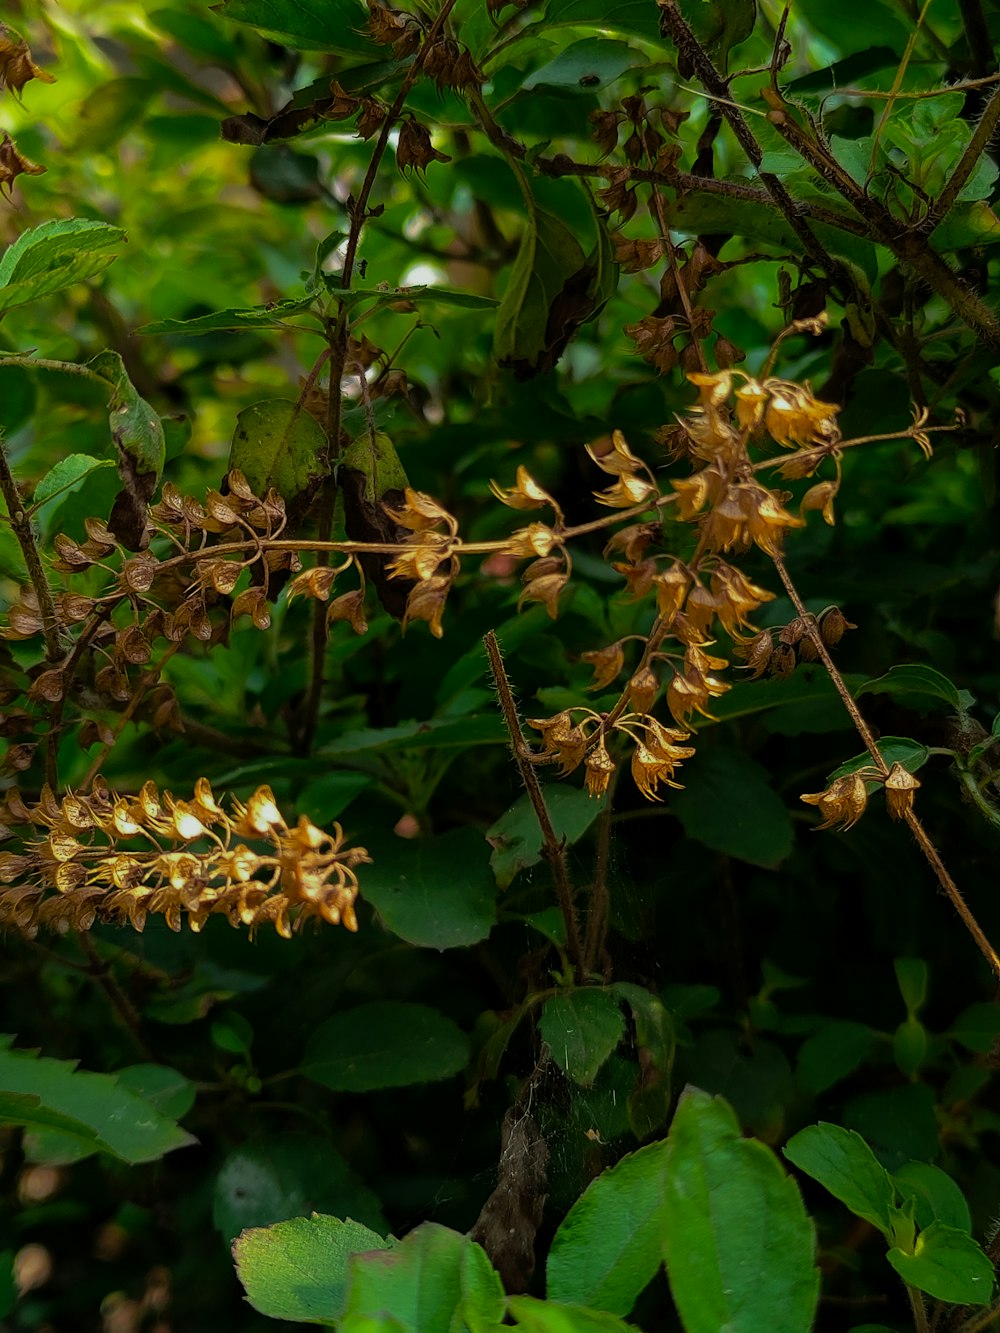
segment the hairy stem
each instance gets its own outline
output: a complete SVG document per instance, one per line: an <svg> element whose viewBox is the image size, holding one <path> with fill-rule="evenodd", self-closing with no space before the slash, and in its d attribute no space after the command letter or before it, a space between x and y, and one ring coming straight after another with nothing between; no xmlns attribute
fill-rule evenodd
<svg viewBox="0 0 1000 1333"><path fill-rule="evenodd" d="M46 649L46 660L51 663L59 661L63 655L58 632L59 623L51 590L41 560L30 519L23 507L15 480L9 466L3 439L0 434L0 492L3 496L11 526L24 558L27 572L37 599Z"/></svg>
<svg viewBox="0 0 1000 1333"><path fill-rule="evenodd" d="M531 760L532 752L526 744L496 635L492 629L483 638L501 709L510 738L512 751L542 834L543 842L542 856L551 866L558 903L564 920L567 940L567 955L579 982L583 975L583 951L574 893L567 865L564 842L555 833L538 778Z"/></svg>

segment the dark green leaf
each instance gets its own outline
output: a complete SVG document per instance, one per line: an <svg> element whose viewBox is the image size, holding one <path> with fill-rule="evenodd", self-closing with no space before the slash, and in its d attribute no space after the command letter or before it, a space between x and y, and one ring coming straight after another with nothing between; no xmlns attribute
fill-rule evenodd
<svg viewBox="0 0 1000 1333"><path fill-rule="evenodd" d="M146 542L146 517L148 505L159 483L165 460L165 436L159 416L134 388L119 353L105 350L88 362L88 368L105 380L111 389L108 404L110 431L117 449L119 474L123 488L116 498L108 523L110 529L129 550L139 550Z"/></svg>
<svg viewBox="0 0 1000 1333"><path fill-rule="evenodd" d="M137 334L175 334L198 335L223 330L278 328L284 320L309 308L315 302L315 297L311 295L271 302L266 305L247 309L232 309L199 316L189 319L166 319L147 324L136 330Z"/></svg>
<svg viewBox="0 0 1000 1333"><path fill-rule="evenodd" d="M818 1181L853 1212L881 1230L887 1239L891 1238L895 1208L893 1184L889 1176L860 1135L839 1125L822 1123L802 1129L784 1146L783 1155L802 1171Z"/></svg>
<svg viewBox="0 0 1000 1333"><path fill-rule="evenodd" d="M6 1317L13 1309L18 1297L18 1290L14 1274L14 1250L6 1250L0 1253L0 1318Z"/></svg>
<svg viewBox="0 0 1000 1333"><path fill-rule="evenodd" d="M660 36L656 12L641 0L549 0L545 12L545 24L547 28L559 25L570 25L581 28L592 27L602 32L614 31L640 36L652 40L659 40Z"/></svg>
<svg viewBox="0 0 1000 1333"><path fill-rule="evenodd" d="M378 1200L328 1140L315 1136L286 1132L263 1141L247 1143L229 1153L218 1172L213 1193L213 1224L229 1242L246 1228L267 1226L297 1216L335 1209L382 1233L387 1230Z"/></svg>
<svg viewBox="0 0 1000 1333"><path fill-rule="evenodd" d="M323 755L334 759L355 758L366 754L385 753L413 749L467 749L489 744L510 743L501 718L496 714L486 714L481 716L432 718L425 721L406 721L392 727L346 732L324 749Z"/></svg>
<svg viewBox="0 0 1000 1333"><path fill-rule="evenodd" d="M351 1277L343 1333L362 1327L360 1318L389 1314L406 1333L427 1333L431 1329L476 1328L488 1323L499 1324L504 1314L503 1287L484 1250L467 1236L428 1221L409 1233L402 1242L390 1249L359 1255L349 1264Z"/></svg>
<svg viewBox="0 0 1000 1333"><path fill-rule="evenodd" d="M986 1054L1000 1035L1000 1005L988 1002L977 1002L965 1009L952 1026L948 1035L972 1051Z"/></svg>
<svg viewBox="0 0 1000 1333"><path fill-rule="evenodd" d="M912 707L924 712L933 709L947 708L955 712L960 712L960 698L958 689L948 678L929 666L921 664L907 664L893 667L884 675L862 685L855 692L857 698L867 693L885 693L893 695L903 706Z"/></svg>
<svg viewBox="0 0 1000 1333"><path fill-rule="evenodd" d="M539 1025L541 1036L549 1047L556 1064L578 1083L589 1086L606 1060L616 1048L624 1033L624 1019L617 999L608 991L597 988L581 988L566 994L553 997L545 1003Z"/></svg>
<svg viewBox="0 0 1000 1333"><path fill-rule="evenodd" d="M527 90L543 85L563 88L584 93L594 93L611 84L633 65L642 62L642 57L625 43L596 37L583 39L572 44L547 63L529 73L522 86Z"/></svg>
<svg viewBox="0 0 1000 1333"><path fill-rule="evenodd" d="M293 1218L268 1228L245 1231L232 1246L237 1272L251 1305L261 1313L275 1319L334 1326L345 1309L349 1260L353 1253L387 1248L390 1242L357 1222L318 1214L310 1218Z"/></svg>
<svg viewBox="0 0 1000 1333"><path fill-rule="evenodd" d="M332 1090L356 1092L435 1081L450 1077L464 1068L468 1057L468 1040L455 1023L435 1010L420 1004L387 1001L368 1003L340 1013L320 1025L309 1040L302 1068L304 1074Z"/></svg>
<svg viewBox="0 0 1000 1333"><path fill-rule="evenodd" d="M16 1101L0 1103L0 1117L11 1123L57 1129L75 1136L88 1146L88 1151L103 1151L131 1163L154 1161L170 1151L196 1142L194 1138L157 1110L150 1102L119 1084L115 1076L78 1071L74 1062L40 1058L33 1053L11 1049L12 1038L3 1036L0 1040L0 1096L14 1093Z"/></svg>
<svg viewBox="0 0 1000 1333"><path fill-rule="evenodd" d="M954 1304L987 1305L991 1300L995 1277L993 1264L977 1243L965 1232L936 1221L918 1235L914 1252L910 1254L896 1247L890 1249L887 1256L890 1263L904 1281L939 1300Z"/></svg>
<svg viewBox="0 0 1000 1333"><path fill-rule="evenodd" d="M909 738L897 737L884 737L876 743L878 751L889 768L898 761L910 774L916 771L930 758L927 747ZM872 765L871 756L865 751L842 764L827 777L830 782L839 777Z"/></svg>
<svg viewBox="0 0 1000 1333"><path fill-rule="evenodd" d="M369 56L383 52L365 36L366 14L358 0L222 0L216 7L227 19L253 26L266 35L297 49L312 50Z"/></svg>
<svg viewBox="0 0 1000 1333"><path fill-rule="evenodd" d="M799 1086L807 1095L816 1096L852 1073L864 1060L870 1048L874 1034L868 1026L850 1021L836 1021L824 1024L804 1042L798 1053L796 1076Z"/></svg>
<svg viewBox="0 0 1000 1333"><path fill-rule="evenodd" d="M274 399L258 403L239 412L228 465L243 472L254 494L263 497L268 489L273 487L290 507L294 501L306 501L318 483L329 471L326 437L318 423L297 404L288 400Z"/></svg>
<svg viewBox="0 0 1000 1333"><path fill-rule="evenodd" d="M542 858L543 839L532 804L525 793L486 833L486 840L493 849L491 864L498 886L502 889L507 887L521 870L539 863ZM607 797L593 798L584 790L551 784L544 788L545 803L557 838L570 846L583 836L607 805Z"/></svg>
<svg viewBox="0 0 1000 1333"><path fill-rule="evenodd" d="M801 1333L812 1326L818 1298L819 1274L814 1264L815 1235L794 1182L783 1171L773 1153L759 1141L743 1138L733 1110L723 1100L689 1088L681 1098L670 1129L665 1191L663 1245L670 1286L686 1333L717 1333L723 1327L735 1333Z"/></svg>
<svg viewBox="0 0 1000 1333"><path fill-rule="evenodd" d="M725 747L711 747L699 751L683 768L684 789L673 794L670 807L681 822L687 835L712 849L767 868L777 865L789 854L793 839L793 827L789 814L780 798L771 787L767 771L743 752Z"/></svg>
<svg viewBox="0 0 1000 1333"><path fill-rule="evenodd" d="M552 1242L546 1269L546 1289L550 1299L563 1302L576 1302L620 1315L627 1315L660 1266L663 1199L668 1144L659 1141L628 1155L593 1181L564 1218Z"/></svg>
<svg viewBox="0 0 1000 1333"><path fill-rule="evenodd" d="M989 204L982 200L956 203L930 237L935 250L947 252L973 246L991 245L1000 242L1000 219Z"/></svg>
<svg viewBox="0 0 1000 1333"><path fill-rule="evenodd" d="M98 221L71 218L46 222L25 231L8 247L0 261L0 317L6 311L95 276L112 262L128 238L123 230Z"/></svg>
<svg viewBox="0 0 1000 1333"><path fill-rule="evenodd" d="M195 1104L196 1092L195 1085L176 1070L167 1066L149 1063L130 1066L117 1072L115 1076L121 1086L149 1101L161 1114L175 1120L184 1117Z"/></svg>
<svg viewBox="0 0 1000 1333"><path fill-rule="evenodd" d="M657 996L645 988L632 983L620 982L612 985L610 989L629 1005L633 1016L637 1045L647 1051L654 1064L661 1069L669 1070L673 1061L675 1043L671 1013Z"/></svg>
<svg viewBox="0 0 1000 1333"><path fill-rule="evenodd" d="M848 1102L842 1113L843 1122L873 1145L882 1160L892 1168L909 1159L929 1160L940 1151L939 1127L935 1106L934 1090L926 1084L909 1082L860 1094Z"/></svg>
<svg viewBox="0 0 1000 1333"><path fill-rule="evenodd" d="M364 898L378 910L384 926L409 943L429 948L444 949L473 944L487 937L496 919L495 886L489 863L489 847L481 832L462 827L432 839L396 840L383 845L364 878Z"/></svg>

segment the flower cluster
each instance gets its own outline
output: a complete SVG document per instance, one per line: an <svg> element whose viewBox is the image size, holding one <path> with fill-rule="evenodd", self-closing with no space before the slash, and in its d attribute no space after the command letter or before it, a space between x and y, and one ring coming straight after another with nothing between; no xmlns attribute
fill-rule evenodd
<svg viewBox="0 0 1000 1333"><path fill-rule="evenodd" d="M356 930L355 900L359 889L354 867L371 860L363 847L347 848L340 825L325 833L303 815L293 827L285 823L269 787L260 786L245 804L233 799L226 808L217 801L206 778L198 779L191 799L178 799L147 782L136 797L117 795L99 778L88 796L68 792L59 799L45 786L36 804L28 803L16 788L9 790L0 806L0 832L8 838L20 827L20 852L0 851L0 922L33 936L40 928L88 930L96 921L129 925L141 932L149 914L161 914L172 930L180 930L184 916L193 932L201 929L209 916L221 913L234 927L270 924L286 939L310 918Z"/></svg>
<svg viewBox="0 0 1000 1333"><path fill-rule="evenodd" d="M883 786L889 816L895 820L904 819L913 806L914 793L921 785L920 781L899 762L895 762L886 772L868 765L834 779L824 792L802 795L800 799L805 803L816 806L822 816L822 822L816 826L817 830L836 828L847 830L859 820L866 807L870 791L878 785Z"/></svg>

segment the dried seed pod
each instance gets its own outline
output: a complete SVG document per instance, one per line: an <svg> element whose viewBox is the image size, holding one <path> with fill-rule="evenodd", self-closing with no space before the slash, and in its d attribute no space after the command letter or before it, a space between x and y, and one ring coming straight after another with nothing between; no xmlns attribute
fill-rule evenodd
<svg viewBox="0 0 1000 1333"><path fill-rule="evenodd" d="M820 633L824 643L829 647L835 647L840 641L846 630L857 628L855 624L846 620L840 608L832 606L825 609L820 615L818 622Z"/></svg>
<svg viewBox="0 0 1000 1333"><path fill-rule="evenodd" d="M630 708L640 715L648 713L656 699L659 691L659 682L655 673L649 666L640 669L630 678L627 688Z"/></svg>

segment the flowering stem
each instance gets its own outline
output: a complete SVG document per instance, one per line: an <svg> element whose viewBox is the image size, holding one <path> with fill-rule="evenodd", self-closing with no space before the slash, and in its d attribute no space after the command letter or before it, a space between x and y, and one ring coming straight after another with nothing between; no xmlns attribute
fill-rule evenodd
<svg viewBox="0 0 1000 1333"><path fill-rule="evenodd" d="M806 626L806 632L882 778L888 776L889 768L878 749L875 738L830 656L814 617L808 612L780 556L772 556L773 562L797 613ZM1000 979L1000 959L966 903L961 893L944 864L936 847L912 809L907 809L903 816L940 885L996 976Z"/></svg>
<svg viewBox="0 0 1000 1333"><path fill-rule="evenodd" d="M565 842L556 835L538 778L531 761L532 753L524 738L516 706L503 663L500 648L494 631L490 630L483 638L492 676L498 693L500 706L511 741L512 751L543 837L542 857L551 865L558 903L564 920L567 940L567 955L579 982L583 975L583 954L578 917L574 900L574 889L569 876L565 853Z"/></svg>

